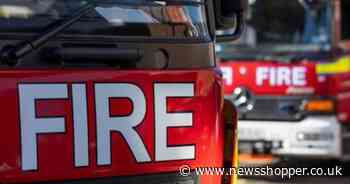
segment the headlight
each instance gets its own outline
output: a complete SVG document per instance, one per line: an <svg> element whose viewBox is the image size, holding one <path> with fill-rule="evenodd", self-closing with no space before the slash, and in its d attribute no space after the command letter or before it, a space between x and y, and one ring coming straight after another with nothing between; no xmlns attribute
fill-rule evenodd
<svg viewBox="0 0 350 184"><path fill-rule="evenodd" d="M332 140L334 139L334 135L332 133L326 132L313 132L315 133L298 132L296 136L298 141L327 141Z"/></svg>

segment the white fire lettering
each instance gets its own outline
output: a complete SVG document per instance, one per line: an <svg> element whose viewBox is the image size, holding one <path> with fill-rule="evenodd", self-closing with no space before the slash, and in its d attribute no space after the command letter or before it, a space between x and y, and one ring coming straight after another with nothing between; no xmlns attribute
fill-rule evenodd
<svg viewBox="0 0 350 184"><path fill-rule="evenodd" d="M283 66L279 67L258 67L256 71L256 83L258 86L262 86L266 83L270 85L271 86L304 86L307 84L306 79L306 72L307 72L305 67L290 67Z"/></svg>
<svg viewBox="0 0 350 184"><path fill-rule="evenodd" d="M23 171L33 171L38 169L39 164L37 135L45 136L48 134L67 133L66 124L66 119L63 117L37 117L36 110L36 100L51 100L55 99L68 100L71 98L74 129L74 167L80 167L89 166L88 108L86 88L86 84L74 84L70 85L66 84L19 84L19 91L20 120L21 134L21 162ZM97 153L97 165L108 165L112 164L112 151L111 146L112 144L111 133L119 133L128 145L137 163L148 162L152 161L148 151L139 133L135 128L142 123L146 113L146 98L143 90L134 84L124 83L94 83L95 94ZM172 98L181 97L192 98L194 95L194 84L190 83L153 83L154 102L155 120L155 142L155 161L186 160L195 159L195 145L180 145L172 146L167 144L168 128L191 127L193 124L192 112L167 112L167 99ZM128 98L133 104L132 112L126 116L111 116L109 102L110 98ZM71 86L71 96L67 94Z"/></svg>

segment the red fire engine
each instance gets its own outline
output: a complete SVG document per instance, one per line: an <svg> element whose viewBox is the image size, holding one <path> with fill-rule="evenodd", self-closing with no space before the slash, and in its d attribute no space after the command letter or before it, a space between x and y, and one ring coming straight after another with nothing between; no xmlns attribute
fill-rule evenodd
<svg viewBox="0 0 350 184"><path fill-rule="evenodd" d="M10 0L0 2L0 59L1 63L0 76L0 109L2 116L0 128L0 183L158 183L189 183L218 184L224 182L224 176L199 176L194 171L181 176L178 169L185 164L192 169L198 167L213 167L234 166L236 162L235 149L236 115L233 106L224 101L221 76L215 65L215 39L225 40L236 39L242 30L242 13L244 9L244 1L238 0L204 1L200 0L148 1L127 0L121 1L60 1ZM215 30L236 28L231 34L216 36ZM225 177L225 182L234 183L235 177Z"/></svg>
<svg viewBox="0 0 350 184"><path fill-rule="evenodd" d="M263 0L250 1L250 10L246 16L247 22L247 29L241 40L234 43L220 45L218 52L221 58L221 66L225 80L225 96L239 108L239 128L240 152L252 155L274 155L278 158L285 157L348 160L350 156L350 60L347 44L350 37L350 30L348 25L350 1L342 0L293 0L285 1Z"/></svg>

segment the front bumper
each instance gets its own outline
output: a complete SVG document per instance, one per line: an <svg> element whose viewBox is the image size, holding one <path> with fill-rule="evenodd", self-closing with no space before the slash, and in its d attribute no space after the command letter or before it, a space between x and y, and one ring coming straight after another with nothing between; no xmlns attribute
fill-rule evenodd
<svg viewBox="0 0 350 184"><path fill-rule="evenodd" d="M268 142L272 144L271 153L273 154L283 156L294 156L318 158L333 159L340 159L342 155L341 145L342 143L341 127L335 116L310 116L300 122L276 121L256 121L240 120L238 124L239 140L242 142L257 142L259 141Z"/></svg>

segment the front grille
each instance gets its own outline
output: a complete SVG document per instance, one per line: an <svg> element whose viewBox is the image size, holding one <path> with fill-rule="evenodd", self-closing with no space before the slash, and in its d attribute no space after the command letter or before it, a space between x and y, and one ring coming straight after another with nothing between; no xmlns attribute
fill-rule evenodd
<svg viewBox="0 0 350 184"><path fill-rule="evenodd" d="M38 184L141 184L139 183L146 184L199 184L199 176L194 173L193 173L188 176L181 176L177 173L163 173L159 174L150 175L134 176L113 177L107 178L94 179L84 180L68 181L56 182L45 182L35 183Z"/></svg>
<svg viewBox="0 0 350 184"><path fill-rule="evenodd" d="M306 98L304 97L295 97L287 96L289 97L283 96L284 97L276 96L254 96L254 106L252 110L248 111L239 111L239 119L244 120L254 120L287 121L300 121L304 116L302 108L303 102Z"/></svg>

